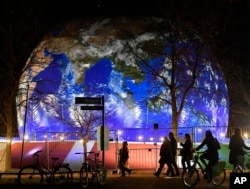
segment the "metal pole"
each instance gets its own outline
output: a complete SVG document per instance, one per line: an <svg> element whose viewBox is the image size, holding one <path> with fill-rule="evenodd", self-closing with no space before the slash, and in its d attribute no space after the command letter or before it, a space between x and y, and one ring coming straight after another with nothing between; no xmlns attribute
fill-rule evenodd
<svg viewBox="0 0 250 189"><path fill-rule="evenodd" d="M24 139L25 141L26 126L27 113L28 111L27 112L28 106L29 91L29 84L28 82L27 89L26 100L26 104L25 108L26 108L25 110L24 123L23 133L22 144L21 156L20 167L21 168L23 163L23 159L24 147L24 141L25 143Z"/></svg>
<svg viewBox="0 0 250 189"><path fill-rule="evenodd" d="M118 173L119 167L118 160L119 162L119 146L118 148L119 140L119 132L118 131L120 130L115 130L115 144L116 142L115 151L116 165L117 174Z"/></svg>
<svg viewBox="0 0 250 189"><path fill-rule="evenodd" d="M102 112L102 119L101 134L101 146L102 152L103 166L104 166L105 157L104 148L104 96L102 96L102 107L103 105Z"/></svg>
<svg viewBox="0 0 250 189"><path fill-rule="evenodd" d="M50 167L50 165L49 162L50 164L49 158L49 154L50 156L49 151L49 147L48 136L48 132L46 131L45 145L46 153L47 167Z"/></svg>

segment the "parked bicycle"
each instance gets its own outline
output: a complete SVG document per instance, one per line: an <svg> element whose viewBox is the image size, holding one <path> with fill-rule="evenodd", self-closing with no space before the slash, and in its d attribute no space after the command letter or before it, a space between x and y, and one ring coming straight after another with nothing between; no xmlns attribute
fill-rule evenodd
<svg viewBox="0 0 250 189"><path fill-rule="evenodd" d="M232 173L246 173L248 168L249 170L250 168L250 160L249 158L247 162L245 165L245 156L241 156L237 156L236 159L237 164L233 170L232 169ZM250 157L250 152L245 152L245 155L248 155L246 156Z"/></svg>
<svg viewBox="0 0 250 189"><path fill-rule="evenodd" d="M92 152L87 152L81 153L83 152L78 152L74 154L83 154L84 156L84 161L80 169L80 182L83 188L85 188L88 186L90 178L91 180L96 179L97 183L102 186L106 184L107 172L106 168L103 166L103 162L98 160L99 154L100 153ZM94 159L87 157L91 154L95 155L94 156ZM88 158L85 158L86 157Z"/></svg>
<svg viewBox="0 0 250 189"><path fill-rule="evenodd" d="M62 164L58 163L59 158L57 157L53 157L51 158L53 162L51 168L48 167L40 162L39 157L39 153L43 152L41 151L36 151L33 155L33 163L25 166L20 169L18 173L18 177L17 182L21 185L35 184L40 185L42 184L44 180L48 183L59 185L59 184L63 184L63 185L72 183L73 177L73 173L69 166L69 164L63 163Z"/></svg>
<svg viewBox="0 0 250 189"><path fill-rule="evenodd" d="M197 184L200 179L200 173L203 174L204 178L205 179L207 175L205 167L204 167L200 161L200 155L204 153L204 151L202 152L195 152L194 154L194 158L191 166L188 171L189 172L182 173L182 180L183 184L187 187L193 187ZM225 161L218 161L217 164L212 167L213 176L212 181L211 181L214 186L220 186L224 182L226 177L226 173L225 169L226 163Z"/></svg>

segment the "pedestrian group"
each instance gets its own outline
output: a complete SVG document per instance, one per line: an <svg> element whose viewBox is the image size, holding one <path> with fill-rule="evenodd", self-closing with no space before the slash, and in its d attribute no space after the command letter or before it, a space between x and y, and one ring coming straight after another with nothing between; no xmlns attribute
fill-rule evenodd
<svg viewBox="0 0 250 189"><path fill-rule="evenodd" d="M192 139L189 133L184 134L184 140L180 144L181 148L179 154L177 154L177 141L175 137L173 132L169 132L168 137L164 137L160 149L159 156L159 166L155 173L152 174L159 177L163 170L165 165L167 165L166 171L164 174L169 177L180 176L180 170L176 163L177 155L181 155L182 172L183 174L188 173L188 171L191 166L191 161L193 158L193 153L202 149L206 146L204 153L200 156L200 160L205 167L205 178L209 184L213 177L212 167L219 161L219 155L218 151L220 148L220 144L216 138L215 138L210 130L205 131L205 137L201 144L194 148ZM244 158L245 150L250 150L250 148L244 142L244 140L241 135L241 129L236 127L234 135L230 138L229 145L229 151L230 149L229 158L229 163L233 165L233 170L239 162L245 161L239 158ZM127 141L124 141L119 151L119 167L123 177L127 171L130 176L132 170L128 168L129 150Z"/></svg>

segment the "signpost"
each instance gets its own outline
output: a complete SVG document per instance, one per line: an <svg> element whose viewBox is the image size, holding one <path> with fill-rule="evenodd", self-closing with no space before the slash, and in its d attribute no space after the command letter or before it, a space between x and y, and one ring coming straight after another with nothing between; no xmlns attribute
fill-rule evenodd
<svg viewBox="0 0 250 189"><path fill-rule="evenodd" d="M81 110L103 110L103 106L81 106Z"/></svg>
<svg viewBox="0 0 250 189"><path fill-rule="evenodd" d="M88 97L75 97L75 104L98 104L102 105L104 104L102 100L102 98Z"/></svg>
<svg viewBox="0 0 250 189"><path fill-rule="evenodd" d="M102 98L92 97L75 97L75 104L88 104L88 106L81 106L81 110L102 110L102 125L100 131L100 139L102 154L103 162L103 166L104 164L104 131L104 96L100 97Z"/></svg>

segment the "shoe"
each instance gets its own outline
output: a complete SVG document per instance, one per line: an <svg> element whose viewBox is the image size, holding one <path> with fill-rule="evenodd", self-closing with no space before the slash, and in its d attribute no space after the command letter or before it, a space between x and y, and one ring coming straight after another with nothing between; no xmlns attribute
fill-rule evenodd
<svg viewBox="0 0 250 189"><path fill-rule="evenodd" d="M179 177L180 175L180 173L177 173L177 174L174 175L177 176Z"/></svg>
<svg viewBox="0 0 250 189"><path fill-rule="evenodd" d="M132 170L129 170L128 173L130 176L132 172Z"/></svg>
<svg viewBox="0 0 250 189"><path fill-rule="evenodd" d="M125 175L121 175L121 177L125 177Z"/></svg>
<svg viewBox="0 0 250 189"><path fill-rule="evenodd" d="M153 173L153 176L154 174L157 178L158 177L160 176L156 173Z"/></svg>

